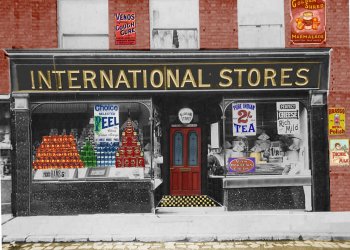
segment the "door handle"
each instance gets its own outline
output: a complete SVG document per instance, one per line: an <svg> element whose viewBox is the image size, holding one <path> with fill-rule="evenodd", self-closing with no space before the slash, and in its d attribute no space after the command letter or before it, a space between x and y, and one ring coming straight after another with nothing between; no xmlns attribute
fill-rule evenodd
<svg viewBox="0 0 350 250"><path fill-rule="evenodd" d="M175 168L174 167L170 167L170 170L174 170Z"/></svg>

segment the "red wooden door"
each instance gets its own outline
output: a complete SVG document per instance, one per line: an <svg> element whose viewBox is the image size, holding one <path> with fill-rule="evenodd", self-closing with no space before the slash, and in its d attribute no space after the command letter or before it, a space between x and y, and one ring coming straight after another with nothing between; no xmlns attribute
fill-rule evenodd
<svg viewBox="0 0 350 250"><path fill-rule="evenodd" d="M188 127L184 128L171 128L170 131L170 195L200 195L201 193L201 129L196 127L192 129Z"/></svg>

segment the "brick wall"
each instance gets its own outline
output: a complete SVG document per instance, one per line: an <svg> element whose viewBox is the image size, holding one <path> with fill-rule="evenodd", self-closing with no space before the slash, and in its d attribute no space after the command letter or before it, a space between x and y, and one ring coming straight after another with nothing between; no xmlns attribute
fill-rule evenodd
<svg viewBox="0 0 350 250"><path fill-rule="evenodd" d="M150 28L149 5L149 0L109 0L109 49L128 50L150 50ZM118 12L135 12L136 18L136 45L115 45L115 37L114 31L115 25L114 14Z"/></svg>
<svg viewBox="0 0 350 250"><path fill-rule="evenodd" d="M227 1L229 0L199 0L200 20L200 49L229 49L238 48L238 37L237 4L237 0Z"/></svg>
<svg viewBox="0 0 350 250"><path fill-rule="evenodd" d="M16 0L2 0L0 8L0 49L0 94L8 94L10 91L10 86L8 62L2 50L4 48L57 48L57 26L56 22L57 18L56 10L57 10L56 0L28 0L24 1Z"/></svg>
<svg viewBox="0 0 350 250"><path fill-rule="evenodd" d="M349 89L350 79L350 65L349 60L350 56L349 41L349 0L340 0L336 1L327 1L326 14L326 45L310 45L307 47L332 47L330 79L328 102L328 107L342 107L346 108L346 117L347 131L345 135L341 136L329 136L329 139L344 138L350 138L350 93ZM350 196L346 195L350 187L350 166L348 167L339 167L330 169L330 189L331 195L330 199L331 211L350 211ZM286 42L286 47L302 47L300 46L292 46L290 43L290 28L289 24L290 20L290 1L284 1L289 3L285 4Z"/></svg>

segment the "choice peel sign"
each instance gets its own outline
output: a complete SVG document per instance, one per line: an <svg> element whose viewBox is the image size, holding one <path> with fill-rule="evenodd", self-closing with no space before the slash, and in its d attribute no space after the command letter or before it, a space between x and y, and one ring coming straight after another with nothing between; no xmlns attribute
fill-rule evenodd
<svg viewBox="0 0 350 250"><path fill-rule="evenodd" d="M115 142L119 142L119 106L112 104L99 104L94 106L94 135L96 143L107 142L111 143Z"/></svg>

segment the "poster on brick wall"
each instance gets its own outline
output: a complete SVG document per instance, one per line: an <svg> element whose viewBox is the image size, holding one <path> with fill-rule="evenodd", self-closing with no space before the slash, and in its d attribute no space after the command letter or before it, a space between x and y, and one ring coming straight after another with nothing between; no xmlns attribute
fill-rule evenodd
<svg viewBox="0 0 350 250"><path fill-rule="evenodd" d="M326 39L326 0L291 0L291 44L320 44L325 43Z"/></svg>
<svg viewBox="0 0 350 250"><path fill-rule="evenodd" d="M136 43L136 17L135 12L118 12L120 13L115 13L115 44L118 45L135 45Z"/></svg>
<svg viewBox="0 0 350 250"><path fill-rule="evenodd" d="M345 134L345 108L333 107L329 108L328 109L328 119L329 135L340 135Z"/></svg>
<svg viewBox="0 0 350 250"><path fill-rule="evenodd" d="M330 165L332 167L348 167L349 165L349 139L332 139L329 141Z"/></svg>

